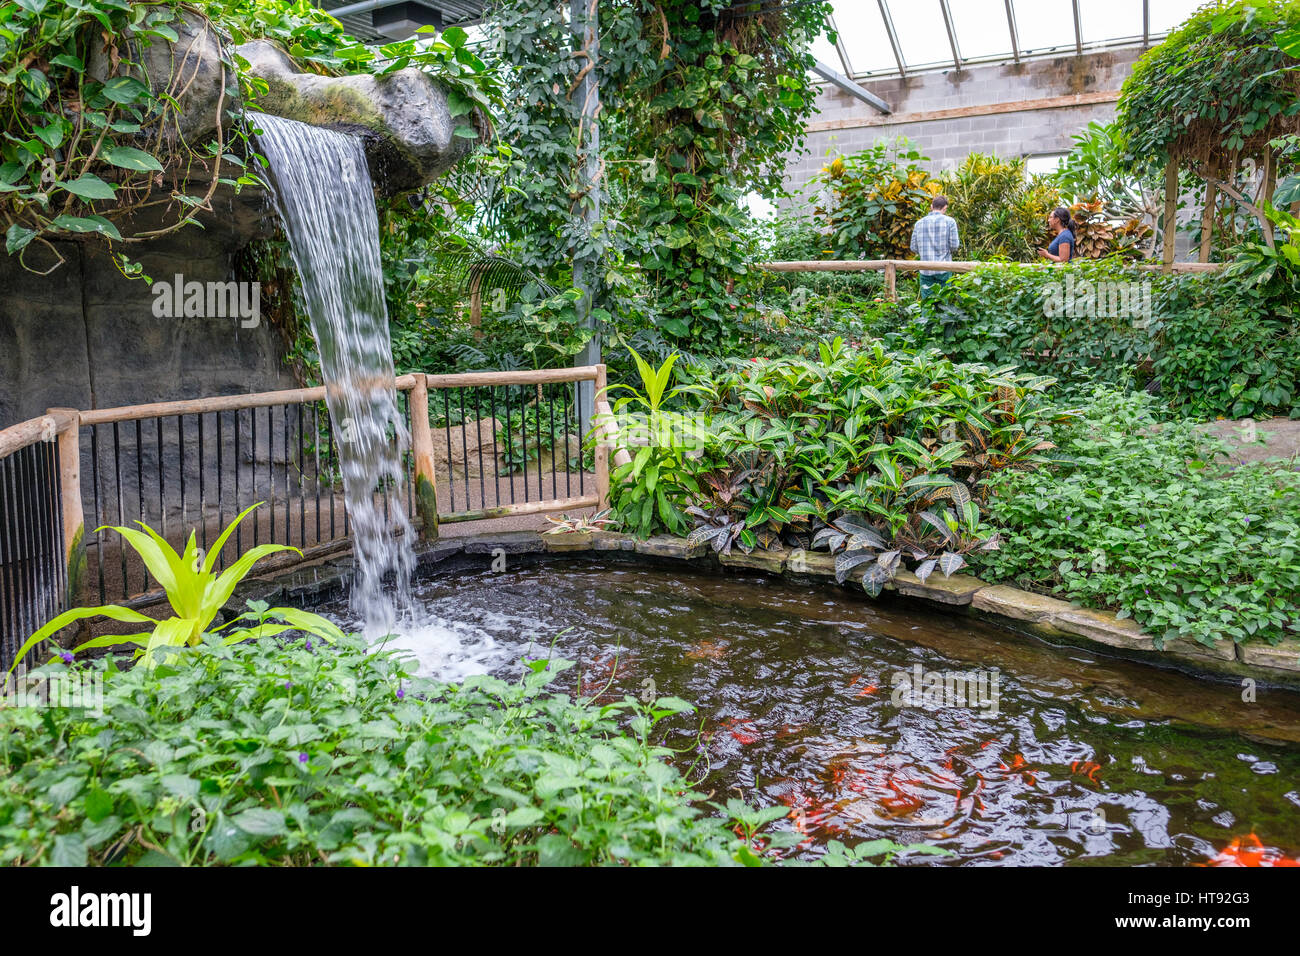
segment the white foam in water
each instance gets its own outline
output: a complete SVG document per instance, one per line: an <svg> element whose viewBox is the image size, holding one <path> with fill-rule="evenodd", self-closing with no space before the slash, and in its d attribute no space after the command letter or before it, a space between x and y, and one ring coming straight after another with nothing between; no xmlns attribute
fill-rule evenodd
<svg viewBox="0 0 1300 956"><path fill-rule="evenodd" d="M468 615L452 601L435 601L402 615L389 633L365 632L377 648L400 651L416 660L418 675L446 681L459 681L471 675L490 673L512 664L526 653L533 658L547 655L554 632L553 626L537 618L472 608ZM360 622L343 622L345 629ZM446 616L459 612L460 620Z"/></svg>
<svg viewBox="0 0 1300 956"><path fill-rule="evenodd" d="M471 675L487 673L508 662L510 653L486 631L474 626L441 619L430 618L419 622L403 621L399 626L399 632L375 641L376 646L388 650L397 650L416 660L416 675L448 681L459 681Z"/></svg>

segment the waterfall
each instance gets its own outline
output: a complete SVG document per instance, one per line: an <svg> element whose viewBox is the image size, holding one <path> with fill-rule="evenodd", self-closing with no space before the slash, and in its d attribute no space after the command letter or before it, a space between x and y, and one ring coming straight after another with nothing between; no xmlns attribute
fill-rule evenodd
<svg viewBox="0 0 1300 956"><path fill-rule="evenodd" d="M269 162L272 191L289 243L319 354L329 413L338 449L357 571L351 598L354 613L364 620L368 634L386 634L394 628L398 608L406 606L413 561L411 529L399 494L404 479L400 453L409 446L409 435L397 407L391 344L383 289L377 215L364 149L359 137L273 116L257 114L258 146ZM384 581L392 574L396 590L385 592Z"/></svg>

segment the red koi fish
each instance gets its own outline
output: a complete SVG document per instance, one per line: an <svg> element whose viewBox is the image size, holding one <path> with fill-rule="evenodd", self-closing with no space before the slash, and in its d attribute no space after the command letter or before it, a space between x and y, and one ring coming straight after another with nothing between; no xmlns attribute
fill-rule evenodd
<svg viewBox="0 0 1300 956"><path fill-rule="evenodd" d="M1095 774L1102 769L1101 765L1091 761L1074 761L1071 765L1071 774L1080 774L1085 775L1093 784L1100 784Z"/></svg>
<svg viewBox="0 0 1300 956"><path fill-rule="evenodd" d="M1292 859L1286 857L1278 848L1265 846L1253 831L1244 838L1234 838L1231 843L1208 861L1197 865L1213 867L1225 866L1230 867L1300 867L1300 858ZM1251 846L1243 846L1243 840L1247 841Z"/></svg>
<svg viewBox="0 0 1300 956"><path fill-rule="evenodd" d="M757 726L754 721L737 718L730 718L722 723L721 729L728 731L733 738L743 745L751 745L760 739Z"/></svg>

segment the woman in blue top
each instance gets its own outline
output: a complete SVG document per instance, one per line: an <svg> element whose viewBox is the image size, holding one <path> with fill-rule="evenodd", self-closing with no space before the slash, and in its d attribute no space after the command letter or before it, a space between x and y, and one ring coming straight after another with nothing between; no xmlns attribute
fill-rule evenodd
<svg viewBox="0 0 1300 956"><path fill-rule="evenodd" d="M1064 207L1058 207L1049 215L1048 224L1055 236L1047 248L1038 250L1040 256L1061 263L1067 262L1071 260L1075 243L1075 239L1072 232L1073 223L1068 210Z"/></svg>

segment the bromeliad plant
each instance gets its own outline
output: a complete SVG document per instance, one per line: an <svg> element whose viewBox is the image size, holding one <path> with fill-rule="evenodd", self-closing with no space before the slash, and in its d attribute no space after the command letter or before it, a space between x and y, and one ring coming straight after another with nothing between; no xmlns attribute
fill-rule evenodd
<svg viewBox="0 0 1300 956"><path fill-rule="evenodd" d="M606 509L588 517L582 515L574 516L563 513L558 517L547 515L545 519L553 525L542 534L588 534L595 531L603 531L617 525L617 519L612 517L610 509Z"/></svg>
<svg viewBox="0 0 1300 956"><path fill-rule="evenodd" d="M657 370L629 347L641 379L642 389L623 384L610 386L607 391L624 390L631 393L613 402L612 411L619 424L620 438L632 459L611 472L612 512L625 527L640 537L647 537L657 526L665 527L674 534L684 534L691 524L683 511L689 501L701 493L688 462L688 452L704 437L692 421L665 409L665 403L692 390L684 387L670 387L677 355L670 355Z"/></svg>
<svg viewBox="0 0 1300 956"><path fill-rule="evenodd" d="M79 620L95 617L149 625L150 631L124 635L107 635L91 639L73 649L72 654L88 649L128 645L138 645L137 655L148 669L157 665L161 648L199 647L210 634L220 635L227 646L255 637L269 637L294 629L331 641L343 636L338 627L320 615L294 608L252 609L215 628L211 625L240 582L249 574L257 560L282 551L301 553L297 548L278 544L261 544L245 552L227 569L217 574L215 564L231 534L246 516L261 505L261 501L245 510L222 532L206 555L198 546L193 530L181 554L143 522L137 522L143 530L111 526L136 553L163 590L176 616L160 621L119 605L72 609L58 616L34 633L19 649L10 673L30 650L65 627Z"/></svg>

